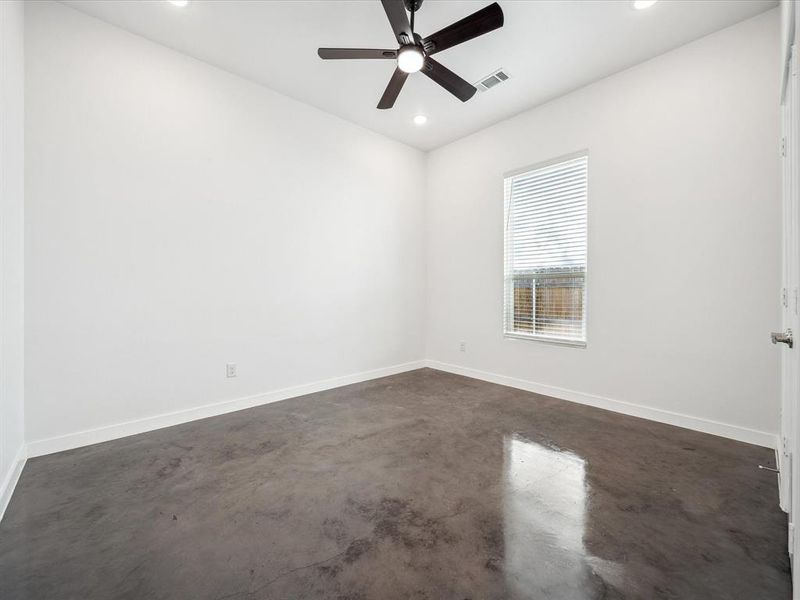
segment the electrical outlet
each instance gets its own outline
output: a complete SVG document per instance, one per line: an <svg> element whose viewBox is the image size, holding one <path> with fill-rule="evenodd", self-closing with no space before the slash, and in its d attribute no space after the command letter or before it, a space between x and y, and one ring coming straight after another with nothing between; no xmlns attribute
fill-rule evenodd
<svg viewBox="0 0 800 600"><path fill-rule="evenodd" d="M463 341L462 340L459 344L459 350L462 352L466 352L466 343Z"/></svg>
<svg viewBox="0 0 800 600"><path fill-rule="evenodd" d="M226 366L226 375L228 378L232 378L237 377L237 365L234 363L228 363Z"/></svg>

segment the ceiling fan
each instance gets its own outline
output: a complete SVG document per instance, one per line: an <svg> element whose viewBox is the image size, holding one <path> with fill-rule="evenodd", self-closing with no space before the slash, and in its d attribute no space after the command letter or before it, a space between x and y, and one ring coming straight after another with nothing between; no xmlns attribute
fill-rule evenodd
<svg viewBox="0 0 800 600"><path fill-rule="evenodd" d="M432 55L501 27L504 22L503 11L496 2L425 38L414 32L415 14L424 0L381 0L382 4L399 45L398 50L386 49L318 48L318 55L323 59L396 59L397 66L378 105L377 109L388 109L393 106L409 74L420 71L465 103L477 92L475 87L433 59ZM406 12L410 12L410 22Z"/></svg>

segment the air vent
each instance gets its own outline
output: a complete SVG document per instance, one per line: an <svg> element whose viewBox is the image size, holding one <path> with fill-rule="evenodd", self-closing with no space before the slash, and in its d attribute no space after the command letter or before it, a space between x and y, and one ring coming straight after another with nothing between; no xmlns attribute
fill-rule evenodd
<svg viewBox="0 0 800 600"><path fill-rule="evenodd" d="M500 69L485 77L474 84L477 89L483 92L509 79L510 76L507 71Z"/></svg>

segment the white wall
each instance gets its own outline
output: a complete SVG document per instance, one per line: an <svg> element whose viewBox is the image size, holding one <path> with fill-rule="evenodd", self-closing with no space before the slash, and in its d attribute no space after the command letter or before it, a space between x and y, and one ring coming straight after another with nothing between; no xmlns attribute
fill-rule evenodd
<svg viewBox="0 0 800 600"><path fill-rule="evenodd" d="M778 326L780 204L777 11L768 12L425 155L57 4L37 1L26 8L26 424L31 445L40 453L167 423L159 415L203 416L205 405L429 358L435 366L508 377L554 394L607 406L767 444L778 429L778 362L767 333ZM582 149L590 150L588 349L575 349L502 338L502 173ZM225 379L225 362L237 362L239 378Z"/></svg>
<svg viewBox="0 0 800 600"><path fill-rule="evenodd" d="M776 9L666 54L430 153L428 168L428 359L563 389L551 392L608 405L607 399L644 406L616 408L765 443L778 429L778 350L770 345L768 333L779 327L780 206L778 13ZM588 349L578 349L503 338L503 172L584 149L589 151ZM702 419L735 426L716 428ZM465 354L458 350L462 339L468 345ZM662 410L690 416L683 420Z"/></svg>
<svg viewBox="0 0 800 600"><path fill-rule="evenodd" d="M36 446L41 440L292 386L423 359L424 342L424 154L57 4L36 2L27 4L26 142L26 417L28 438ZM225 363L238 363L239 378L225 378Z"/></svg>
<svg viewBox="0 0 800 600"><path fill-rule="evenodd" d="M0 341L0 518L3 513L24 459L23 360L23 248L24 180L23 160L24 148L24 78L23 7L20 1L2 1L0 5Z"/></svg>

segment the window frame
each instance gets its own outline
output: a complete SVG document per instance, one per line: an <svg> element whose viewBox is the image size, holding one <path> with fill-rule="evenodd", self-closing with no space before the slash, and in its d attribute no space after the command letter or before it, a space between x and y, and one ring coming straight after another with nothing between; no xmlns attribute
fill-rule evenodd
<svg viewBox="0 0 800 600"><path fill-rule="evenodd" d="M589 281L588 277L589 267L589 244L590 216L589 203L591 182L590 181L589 154L588 148L519 168L503 173L503 249L502 253L503 267L503 277L502 330L504 339L532 341L552 345L587 349L589 337ZM509 330L509 315L513 313L513 294L508 294L508 275L506 271L507 264L508 240L507 235L511 198L509 182L513 177L568 161L586 157L586 168L587 187L586 192L586 263L584 271L583 327L584 335L582 340L562 338L532 333L530 334Z"/></svg>

